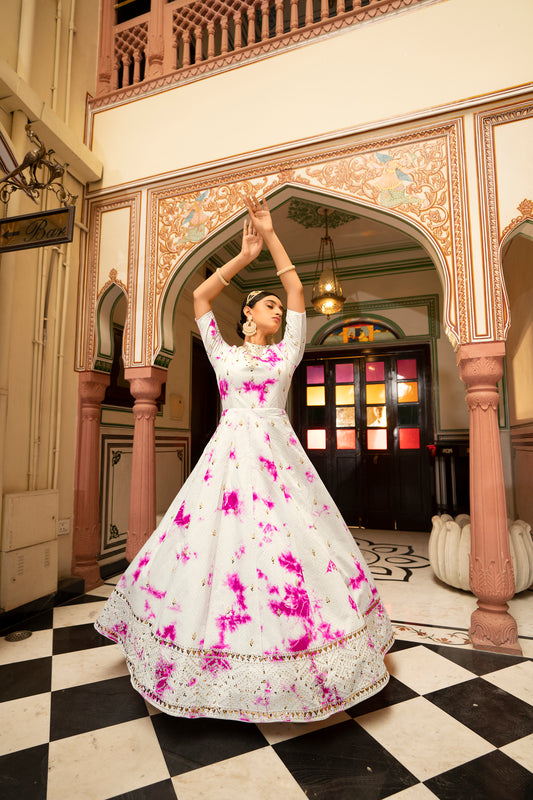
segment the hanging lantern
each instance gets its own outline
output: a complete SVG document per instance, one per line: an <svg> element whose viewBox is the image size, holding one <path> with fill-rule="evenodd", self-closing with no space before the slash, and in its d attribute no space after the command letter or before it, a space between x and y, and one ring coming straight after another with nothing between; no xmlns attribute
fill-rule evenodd
<svg viewBox="0 0 533 800"><path fill-rule="evenodd" d="M340 312L345 301L340 283L337 277L337 266L334 246L331 238L328 233L328 211L324 208L325 220L325 234L321 239L312 293L312 302L317 311L327 316Z"/></svg>

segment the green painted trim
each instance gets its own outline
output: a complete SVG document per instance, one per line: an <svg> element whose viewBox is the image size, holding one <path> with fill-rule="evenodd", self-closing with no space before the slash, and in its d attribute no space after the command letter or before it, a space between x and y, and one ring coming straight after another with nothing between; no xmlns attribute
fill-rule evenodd
<svg viewBox="0 0 533 800"><path fill-rule="evenodd" d="M355 303L345 303L342 312L342 317L338 317L339 321L348 316L358 316L362 318L366 316L377 316L377 311L398 308L426 306L428 316L428 336L440 339L440 307L438 294L424 295L398 297L393 299L364 301ZM311 306L306 308L307 317L323 316Z"/></svg>
<svg viewBox="0 0 533 800"><path fill-rule="evenodd" d="M101 321L100 313L102 304L105 298L114 287L118 288L119 292L111 308L108 321L110 329L111 351L110 357L113 361L114 351L114 340L112 334L113 317L116 306L122 296L126 297L123 290L118 285L113 283L101 297L97 309L96 319L97 339L97 356L101 358L107 358L109 354L101 353ZM124 326L120 326L124 331Z"/></svg>
<svg viewBox="0 0 533 800"><path fill-rule="evenodd" d="M345 314L343 308L343 313L341 317L335 319L333 322L329 321L318 330L311 339L310 345L320 345L323 343L319 339L325 338L330 332L334 330L345 321L352 320L354 316L350 314ZM398 325L382 315L374 314L370 314L365 317L361 315L355 315L363 321L371 321L382 322L396 334L398 338L404 340L407 338L404 332ZM337 343L336 347L343 347ZM366 344L373 344L364 342Z"/></svg>
<svg viewBox="0 0 533 800"><path fill-rule="evenodd" d="M155 358L154 365L166 369L168 369L172 359L172 355L168 356L167 355L163 355L161 351L160 351Z"/></svg>
<svg viewBox="0 0 533 800"><path fill-rule="evenodd" d="M112 367L112 361L104 361L103 359L99 359L94 362L93 371L102 372L110 375Z"/></svg>

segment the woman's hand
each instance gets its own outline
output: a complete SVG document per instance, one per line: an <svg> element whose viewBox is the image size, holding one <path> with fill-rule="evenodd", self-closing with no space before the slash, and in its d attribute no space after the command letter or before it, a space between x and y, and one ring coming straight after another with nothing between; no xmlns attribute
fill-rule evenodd
<svg viewBox="0 0 533 800"><path fill-rule="evenodd" d="M241 254L248 264L257 257L263 248L263 238L254 227L253 222L249 222L245 219L243 226L243 235L241 249Z"/></svg>
<svg viewBox="0 0 533 800"><path fill-rule="evenodd" d="M244 201L248 210L253 227L263 238L274 232L273 225L270 212L265 198L261 201L252 196L245 196Z"/></svg>

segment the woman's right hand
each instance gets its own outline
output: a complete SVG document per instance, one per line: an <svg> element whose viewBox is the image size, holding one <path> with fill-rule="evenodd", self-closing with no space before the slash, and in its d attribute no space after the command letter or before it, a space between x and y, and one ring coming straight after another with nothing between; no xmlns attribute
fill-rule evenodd
<svg viewBox="0 0 533 800"><path fill-rule="evenodd" d="M245 219L243 226L243 233L241 249L241 254L246 261L247 264L256 259L263 247L263 238L254 227L253 222L249 222Z"/></svg>

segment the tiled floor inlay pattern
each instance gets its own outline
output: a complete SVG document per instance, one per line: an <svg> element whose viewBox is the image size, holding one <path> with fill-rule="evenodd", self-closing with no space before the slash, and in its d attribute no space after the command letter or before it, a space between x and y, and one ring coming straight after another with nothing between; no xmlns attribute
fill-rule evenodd
<svg viewBox="0 0 533 800"><path fill-rule="evenodd" d="M303 724L279 723L259 725L210 719L187 720L168 716L152 708L132 689L123 659L117 646L97 634L92 624L117 578L84 596L28 621L25 627L34 631L32 637L16 644L0 639L0 797L5 800L145 800L234 800L235 796L248 800L382 800L509 800L533 798L533 615L530 591L511 600L511 611L517 617L524 655L519 657L472 650L466 628L475 602L471 595L440 585L427 565L427 535L371 531L360 537L372 546L373 557L367 556L396 629L397 640L386 660L392 677L385 690L364 702L321 722ZM397 564L390 544L398 536Z"/></svg>

